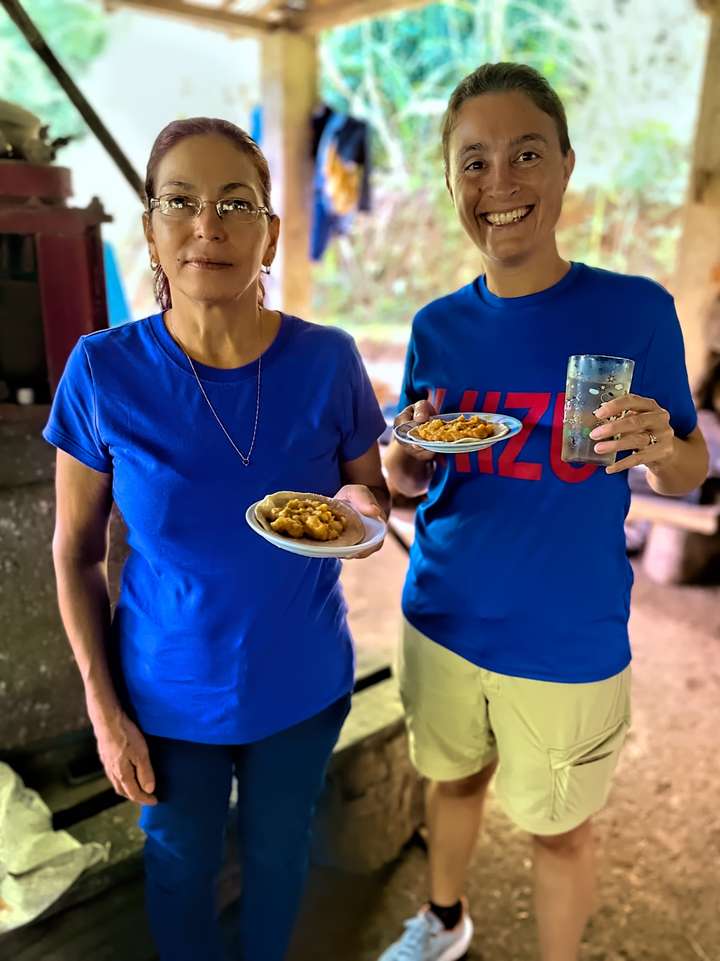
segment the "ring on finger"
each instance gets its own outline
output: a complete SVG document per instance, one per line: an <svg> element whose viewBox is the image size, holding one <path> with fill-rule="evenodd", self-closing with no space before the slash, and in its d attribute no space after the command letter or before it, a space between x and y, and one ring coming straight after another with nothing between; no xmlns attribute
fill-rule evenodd
<svg viewBox="0 0 720 961"><path fill-rule="evenodd" d="M653 446L658 443L657 437L651 430L647 429L646 432L648 436L649 440L648 446Z"/></svg>

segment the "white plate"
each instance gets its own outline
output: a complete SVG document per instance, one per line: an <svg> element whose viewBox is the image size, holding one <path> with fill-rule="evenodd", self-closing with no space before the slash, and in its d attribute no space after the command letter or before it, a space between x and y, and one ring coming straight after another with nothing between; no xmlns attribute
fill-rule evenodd
<svg viewBox="0 0 720 961"><path fill-rule="evenodd" d="M522 422L515 418L504 414L477 412L439 414L434 418L447 422L456 419L459 415L468 418L475 416L479 416L485 420L500 425L503 433L498 433L484 440L474 439L461 440L454 442L425 441L408 437L409 432L418 425L411 421L400 425L394 429L393 434L398 442L407 446L416 446L435 453L457 454L462 453L470 453L482 450L502 441L506 441L517 434L522 430Z"/></svg>
<svg viewBox="0 0 720 961"><path fill-rule="evenodd" d="M381 543L385 536L387 528L383 522L375 518L360 515L365 528L365 537L360 543L341 547L326 546L321 543L316 545L305 542L299 542L291 538L268 531L256 520L255 509L260 501L250 505L246 512L246 520L253 532L257 534L273 545L288 552L304 556L316 558L330 558L349 559L374 547Z"/></svg>

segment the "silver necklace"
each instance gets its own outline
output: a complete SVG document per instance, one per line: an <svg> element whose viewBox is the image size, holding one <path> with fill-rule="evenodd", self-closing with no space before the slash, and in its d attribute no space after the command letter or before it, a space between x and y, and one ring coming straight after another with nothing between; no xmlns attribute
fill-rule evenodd
<svg viewBox="0 0 720 961"><path fill-rule="evenodd" d="M251 443L247 455L243 454L233 440L209 399L196 370L194 363L176 336L175 340L186 357L202 394L216 421L245 467L249 466L255 443L258 425L261 402L261 367L262 355L258 356L256 412Z"/></svg>

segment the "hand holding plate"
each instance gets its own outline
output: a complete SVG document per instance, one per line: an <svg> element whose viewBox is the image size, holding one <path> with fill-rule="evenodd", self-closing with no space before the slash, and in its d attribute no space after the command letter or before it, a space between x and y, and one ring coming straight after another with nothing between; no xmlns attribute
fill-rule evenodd
<svg viewBox="0 0 720 961"><path fill-rule="evenodd" d="M428 421L437 415L437 411L428 400L422 400L407 407L395 418L394 427L410 422L419 425ZM435 459L435 454L416 445L403 445L404 451L410 456L420 461L427 462Z"/></svg>
<svg viewBox="0 0 720 961"><path fill-rule="evenodd" d="M387 525L387 518L371 490L363 485L349 484L342 487L335 495L335 499L346 502L358 513L362 515L376 518ZM382 548L384 541L382 541L371 549L363 553L354 556L359 559L366 558Z"/></svg>

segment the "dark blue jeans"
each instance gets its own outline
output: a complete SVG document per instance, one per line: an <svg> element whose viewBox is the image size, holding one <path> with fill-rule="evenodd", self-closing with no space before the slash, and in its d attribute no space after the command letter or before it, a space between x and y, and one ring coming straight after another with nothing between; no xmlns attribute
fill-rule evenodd
<svg viewBox="0 0 720 961"><path fill-rule="evenodd" d="M145 848L146 902L151 930L162 961L221 961L223 955L215 899L215 881L222 865L229 797L233 772L238 780L238 844L242 875L239 922L240 961L281 961L285 958L307 873L312 818L330 756L350 707L349 694L314 717L256 743L237 746L217 746L153 737L147 739L156 777L158 805L143 807L140 823L147 835Z"/></svg>

